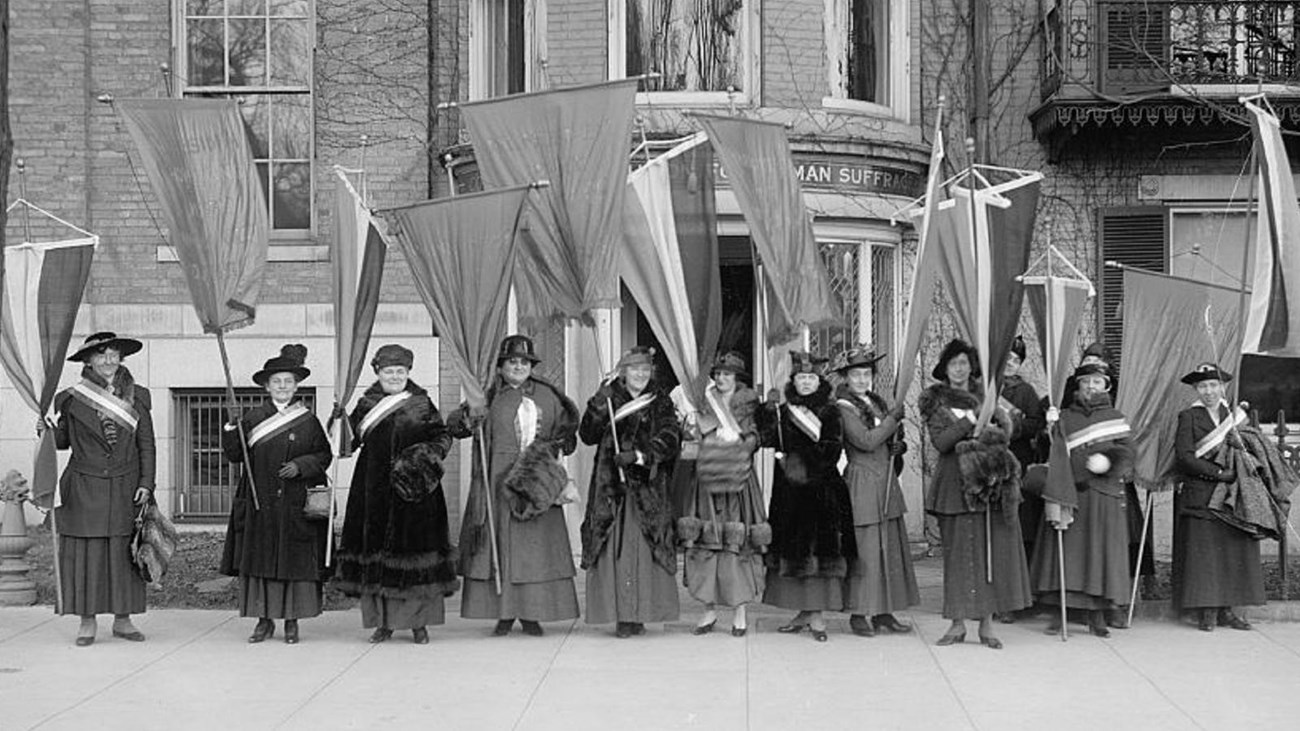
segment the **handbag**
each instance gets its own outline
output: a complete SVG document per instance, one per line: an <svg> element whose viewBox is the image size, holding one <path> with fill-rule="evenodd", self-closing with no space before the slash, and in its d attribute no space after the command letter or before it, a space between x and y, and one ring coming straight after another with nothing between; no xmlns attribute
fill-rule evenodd
<svg viewBox="0 0 1300 731"><path fill-rule="evenodd" d="M333 490L328 482L324 485L306 487L306 496L303 507L303 516L309 520L327 520L331 514Z"/></svg>

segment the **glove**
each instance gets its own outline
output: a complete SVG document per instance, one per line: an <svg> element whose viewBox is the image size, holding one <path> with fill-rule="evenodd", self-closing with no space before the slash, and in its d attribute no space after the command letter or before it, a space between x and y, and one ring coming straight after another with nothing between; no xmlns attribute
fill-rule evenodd
<svg viewBox="0 0 1300 731"><path fill-rule="evenodd" d="M902 422L905 412L905 408L904 404L900 402L889 411L887 415L897 421Z"/></svg>
<svg viewBox="0 0 1300 731"><path fill-rule="evenodd" d="M898 440L891 440L889 443L889 451L890 455L895 457L903 455L908 451L908 447L906 441L900 439Z"/></svg>
<svg viewBox="0 0 1300 731"><path fill-rule="evenodd" d="M1054 406L1047 408L1045 415L1046 422L1049 427L1059 421L1060 416L1060 412L1058 408Z"/></svg>
<svg viewBox="0 0 1300 731"><path fill-rule="evenodd" d="M1226 469L1220 469L1215 479L1218 481L1227 483L1234 482L1237 478L1236 470Z"/></svg>
<svg viewBox="0 0 1300 731"><path fill-rule="evenodd" d="M346 416L346 410L341 404L335 403L332 409L328 420L333 421L341 419Z"/></svg>
<svg viewBox="0 0 1300 731"><path fill-rule="evenodd" d="M148 488L142 486L137 488L133 498L134 503L138 505L144 505L148 503L153 492Z"/></svg>
<svg viewBox="0 0 1300 731"><path fill-rule="evenodd" d="M775 404L780 402L780 392L777 388L773 388L768 391L766 402Z"/></svg>
<svg viewBox="0 0 1300 731"><path fill-rule="evenodd" d="M618 467L625 468L637 463L639 455L636 450L625 450L615 455L615 462Z"/></svg>
<svg viewBox="0 0 1300 731"><path fill-rule="evenodd" d="M1229 447L1236 449L1244 449L1244 445L1240 437L1237 433L1229 431L1226 436L1225 440Z"/></svg>

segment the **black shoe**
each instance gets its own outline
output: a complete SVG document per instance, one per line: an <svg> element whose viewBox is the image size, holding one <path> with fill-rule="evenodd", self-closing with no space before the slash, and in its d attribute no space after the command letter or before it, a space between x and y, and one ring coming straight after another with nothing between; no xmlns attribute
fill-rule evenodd
<svg viewBox="0 0 1300 731"><path fill-rule="evenodd" d="M731 629L731 635L734 637L744 637L747 633L747 627L737 627L733 626Z"/></svg>
<svg viewBox="0 0 1300 731"><path fill-rule="evenodd" d="M692 635L705 635L710 633L714 630L717 620L715 619L712 621L703 625L697 625L692 631Z"/></svg>
<svg viewBox="0 0 1300 731"><path fill-rule="evenodd" d="M1200 610L1199 614L1198 629L1204 632L1210 632L1214 631L1215 625L1215 614L1213 609L1208 610Z"/></svg>
<svg viewBox="0 0 1300 731"><path fill-rule="evenodd" d="M497 637L506 636L511 632L514 623L514 619L502 619L497 622L493 630L492 635Z"/></svg>
<svg viewBox="0 0 1300 731"><path fill-rule="evenodd" d="M1044 634L1049 635L1058 635L1061 631L1061 622L1059 616L1054 616L1049 622L1047 626L1044 630Z"/></svg>
<svg viewBox="0 0 1300 731"><path fill-rule="evenodd" d="M419 645L429 644L429 634L426 627L417 627L412 630L413 643Z"/></svg>
<svg viewBox="0 0 1300 731"><path fill-rule="evenodd" d="M818 642L828 642L828 632L824 629L810 629L810 632L813 639Z"/></svg>
<svg viewBox="0 0 1300 731"><path fill-rule="evenodd" d="M631 634L635 636L639 636L644 635L646 631L644 623L635 622L628 623Z"/></svg>
<svg viewBox="0 0 1300 731"><path fill-rule="evenodd" d="M983 634L979 634L980 643L991 649L998 650L1003 649L1003 644L999 638L992 636L987 636ZM964 632L962 638L964 640Z"/></svg>
<svg viewBox="0 0 1300 731"><path fill-rule="evenodd" d="M75 640L75 645L78 647L87 647L93 645L95 641L95 636L78 636Z"/></svg>
<svg viewBox="0 0 1300 731"><path fill-rule="evenodd" d="M622 622L617 622L616 627L615 636L621 639L625 639L631 637L633 634L632 623Z"/></svg>
<svg viewBox="0 0 1300 731"><path fill-rule="evenodd" d="M297 620L286 620L284 624L285 635L284 640L286 644L297 644L299 641L299 630Z"/></svg>
<svg viewBox="0 0 1300 731"><path fill-rule="evenodd" d="M850 629L853 634L864 637L874 637L876 633L870 621L863 615L851 615L849 622Z"/></svg>
<svg viewBox="0 0 1300 731"><path fill-rule="evenodd" d="M891 614L887 613L885 614L875 615L872 619L872 624L877 631L882 630L887 630L892 633L909 633L913 630L912 626L901 622Z"/></svg>
<svg viewBox="0 0 1300 731"><path fill-rule="evenodd" d="M1129 625L1127 619L1127 610L1124 608L1116 608L1106 611L1106 622L1107 626L1113 629L1128 629Z"/></svg>
<svg viewBox="0 0 1300 731"><path fill-rule="evenodd" d="M253 633L248 637L248 642L253 644L262 642L274 635L275 627L274 622L270 619L266 618L262 618L258 620Z"/></svg>
<svg viewBox="0 0 1300 731"><path fill-rule="evenodd" d="M521 626L524 634L537 637L543 636L544 632L538 621L521 620Z"/></svg>
<svg viewBox="0 0 1300 731"><path fill-rule="evenodd" d="M1247 631L1252 629L1252 625L1246 620L1237 615L1230 609L1225 609L1218 612L1217 622L1218 626L1225 626L1233 629Z"/></svg>
<svg viewBox="0 0 1300 731"><path fill-rule="evenodd" d="M1016 624L1017 618L1013 612L999 612L995 614L995 619L999 622L1005 624Z"/></svg>
<svg viewBox="0 0 1300 731"><path fill-rule="evenodd" d="M964 628L960 632L952 633L951 630L943 635L936 643L937 646L948 646L963 643L966 637L966 632Z"/></svg>
<svg viewBox="0 0 1300 731"><path fill-rule="evenodd" d="M377 644L385 642L391 638L393 633L392 629L384 627L376 628L368 640L372 644Z"/></svg>
<svg viewBox="0 0 1300 731"><path fill-rule="evenodd" d="M792 622L787 624L779 626L776 631L779 633L792 634L796 634L801 632L809 627L809 625L804 623L799 623L797 624Z"/></svg>
<svg viewBox="0 0 1300 731"><path fill-rule="evenodd" d="M1102 638L1108 638L1110 634L1105 617L1105 612L1101 610L1095 610L1090 613L1089 618L1089 631L1095 636Z"/></svg>

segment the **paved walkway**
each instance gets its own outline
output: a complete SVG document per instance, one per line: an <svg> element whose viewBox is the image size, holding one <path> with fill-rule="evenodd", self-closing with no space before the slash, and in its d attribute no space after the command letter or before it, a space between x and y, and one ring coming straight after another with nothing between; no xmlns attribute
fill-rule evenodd
<svg viewBox="0 0 1300 731"><path fill-rule="evenodd" d="M112 638L102 620L99 640L92 648L73 647L76 619L53 617L48 607L0 608L0 729L298 729L393 728L476 729L920 729L1195 729L1300 728L1300 623L1262 622L1250 633L1222 629L1209 634L1165 620L1148 620L1105 641L1089 636L1081 625L1067 643L1042 634L1044 619L997 627L1007 648L994 652L976 643L974 622L965 645L942 648L933 645L948 624L938 615L937 568L922 565L923 607L899 616L917 624L918 633L864 639L847 634L844 617L833 620L828 644L773 631L789 614L764 607L752 613L750 634L738 640L723 630L702 638L690 635L690 617L699 605L683 604L683 621L625 641L612 637L612 628L553 622L544 637L489 638L490 624L453 618L433 631L431 645L415 646L405 631L381 646L368 645L357 612L333 612L303 623L301 644L287 647L277 638L259 646L245 643L253 623L226 611L154 610L137 622L150 639L139 645Z"/></svg>

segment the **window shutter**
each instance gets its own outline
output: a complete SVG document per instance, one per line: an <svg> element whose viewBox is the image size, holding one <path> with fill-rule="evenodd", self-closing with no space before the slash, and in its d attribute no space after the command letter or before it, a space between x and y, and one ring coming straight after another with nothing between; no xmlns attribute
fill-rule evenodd
<svg viewBox="0 0 1300 731"><path fill-rule="evenodd" d="M1105 266L1105 261L1115 261L1123 265L1164 273L1168 273L1168 216L1166 208L1155 206L1100 209L1098 213L1100 286L1098 314L1098 330L1101 334L1101 339L1118 363L1122 355L1120 351L1122 336L1123 271L1119 269Z"/></svg>
<svg viewBox="0 0 1300 731"><path fill-rule="evenodd" d="M1129 95L1168 90L1170 84L1168 78L1169 21L1168 6L1155 3L1120 3L1100 3L1101 37L1102 41L1099 55L1101 90L1109 94Z"/></svg>

